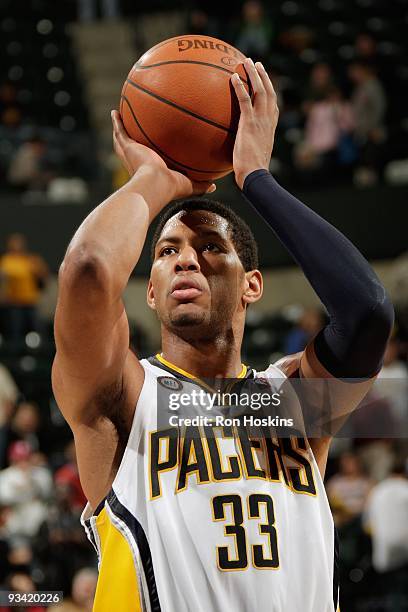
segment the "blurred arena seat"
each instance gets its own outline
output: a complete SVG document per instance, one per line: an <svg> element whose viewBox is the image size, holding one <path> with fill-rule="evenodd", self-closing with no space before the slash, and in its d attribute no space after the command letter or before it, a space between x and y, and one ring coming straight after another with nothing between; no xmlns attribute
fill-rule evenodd
<svg viewBox="0 0 408 612"><path fill-rule="evenodd" d="M82 85L78 75L69 37L66 32L67 14L56 9L53 3L39 2L14 2L10 0L2 0L0 7L0 30L5 53L1 55L1 71L17 89L17 102L21 106L22 114L38 124L58 127L66 131L84 128L88 125L87 110L83 103L82 94Z"/></svg>

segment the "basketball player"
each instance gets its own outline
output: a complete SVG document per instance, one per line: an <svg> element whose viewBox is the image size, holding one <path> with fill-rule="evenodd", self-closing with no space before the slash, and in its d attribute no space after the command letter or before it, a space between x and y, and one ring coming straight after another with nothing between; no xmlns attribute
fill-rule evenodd
<svg viewBox="0 0 408 612"><path fill-rule="evenodd" d="M381 365L382 355L393 324L393 309L380 282L364 258L343 235L281 187L268 172L278 114L274 89L262 65L248 60L244 63L255 94L252 102L237 74L231 80L242 111L232 159L237 185L296 260L329 313L329 322L302 354L285 359L260 373L241 363L241 347L247 307L262 298L262 276L258 269L257 248L248 226L228 207L195 197L161 213L168 202L215 190L210 183L195 183L177 171L170 170L155 152L128 139L118 113L112 112L115 150L131 175L129 182L94 210L77 230L61 266L55 328L57 351L53 368L53 386L56 399L74 434L82 485L89 502L81 520L99 555L99 577L94 608L97 612L129 611L334 612L337 608L338 592L334 527L322 480L331 438L251 439L243 428L222 427L218 437L207 427L202 436L182 435L177 428L159 429L156 406L158 382L172 388L199 385L202 378L283 378L297 374L303 378L360 379L343 385L345 403L351 410L365 395ZM161 321L162 351L150 359L139 360L129 349L129 331L122 296L143 247L149 226L158 215L161 219L152 245L153 259L146 300Z"/></svg>

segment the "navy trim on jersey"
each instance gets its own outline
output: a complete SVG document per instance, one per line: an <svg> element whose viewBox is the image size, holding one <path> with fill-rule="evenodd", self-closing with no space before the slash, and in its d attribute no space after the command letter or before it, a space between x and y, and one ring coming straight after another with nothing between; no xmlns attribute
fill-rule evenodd
<svg viewBox="0 0 408 612"><path fill-rule="evenodd" d="M157 589L152 558L149 544L145 533L142 526L139 522L127 508L121 504L112 488L107 497L107 501L113 513L127 525L131 532L137 544L142 562L147 585L149 593L151 612L161 612L161 608Z"/></svg>
<svg viewBox="0 0 408 612"><path fill-rule="evenodd" d="M86 519L85 518L84 524L85 530L89 540L90 540L92 545L94 548L99 560L99 551L90 518Z"/></svg>
<svg viewBox="0 0 408 612"><path fill-rule="evenodd" d="M99 560L99 550L96 539L93 526L92 525L91 518L98 516L103 509L105 504L106 497L105 496L97 506L95 510L92 514L92 517L89 517L84 520L84 527L89 540L90 540L97 554Z"/></svg>
<svg viewBox="0 0 408 612"><path fill-rule="evenodd" d="M93 516L98 516L103 509L105 504L106 497L101 500L101 501L98 505L93 513Z"/></svg>

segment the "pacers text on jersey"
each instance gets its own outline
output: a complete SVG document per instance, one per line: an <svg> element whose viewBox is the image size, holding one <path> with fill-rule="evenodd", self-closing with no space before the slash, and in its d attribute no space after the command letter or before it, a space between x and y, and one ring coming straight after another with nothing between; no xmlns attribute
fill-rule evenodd
<svg viewBox="0 0 408 612"><path fill-rule="evenodd" d="M245 480L253 478L286 485L292 492L312 495L316 495L316 487L306 439L302 437L278 438L272 437L268 427L260 427L255 437L251 436L250 427L242 425L238 427L205 427L190 426L183 429L172 427L166 430L152 431L149 435L149 463L150 499L153 500L161 497L165 488L171 483L172 495L188 490L190 486L233 481Z"/></svg>

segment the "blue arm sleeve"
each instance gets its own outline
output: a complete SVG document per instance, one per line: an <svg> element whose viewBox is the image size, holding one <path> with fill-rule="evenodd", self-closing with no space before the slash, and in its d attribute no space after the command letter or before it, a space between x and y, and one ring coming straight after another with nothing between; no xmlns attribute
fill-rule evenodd
<svg viewBox="0 0 408 612"><path fill-rule="evenodd" d="M302 269L306 277L329 313L329 323L316 337L314 347L319 362L334 376L340 378L361 378L374 376L381 367L385 347L393 326L394 314L392 305L381 283L371 267L361 254L343 234L279 185L267 170L256 170L246 177L243 188L244 195L265 221Z"/></svg>

